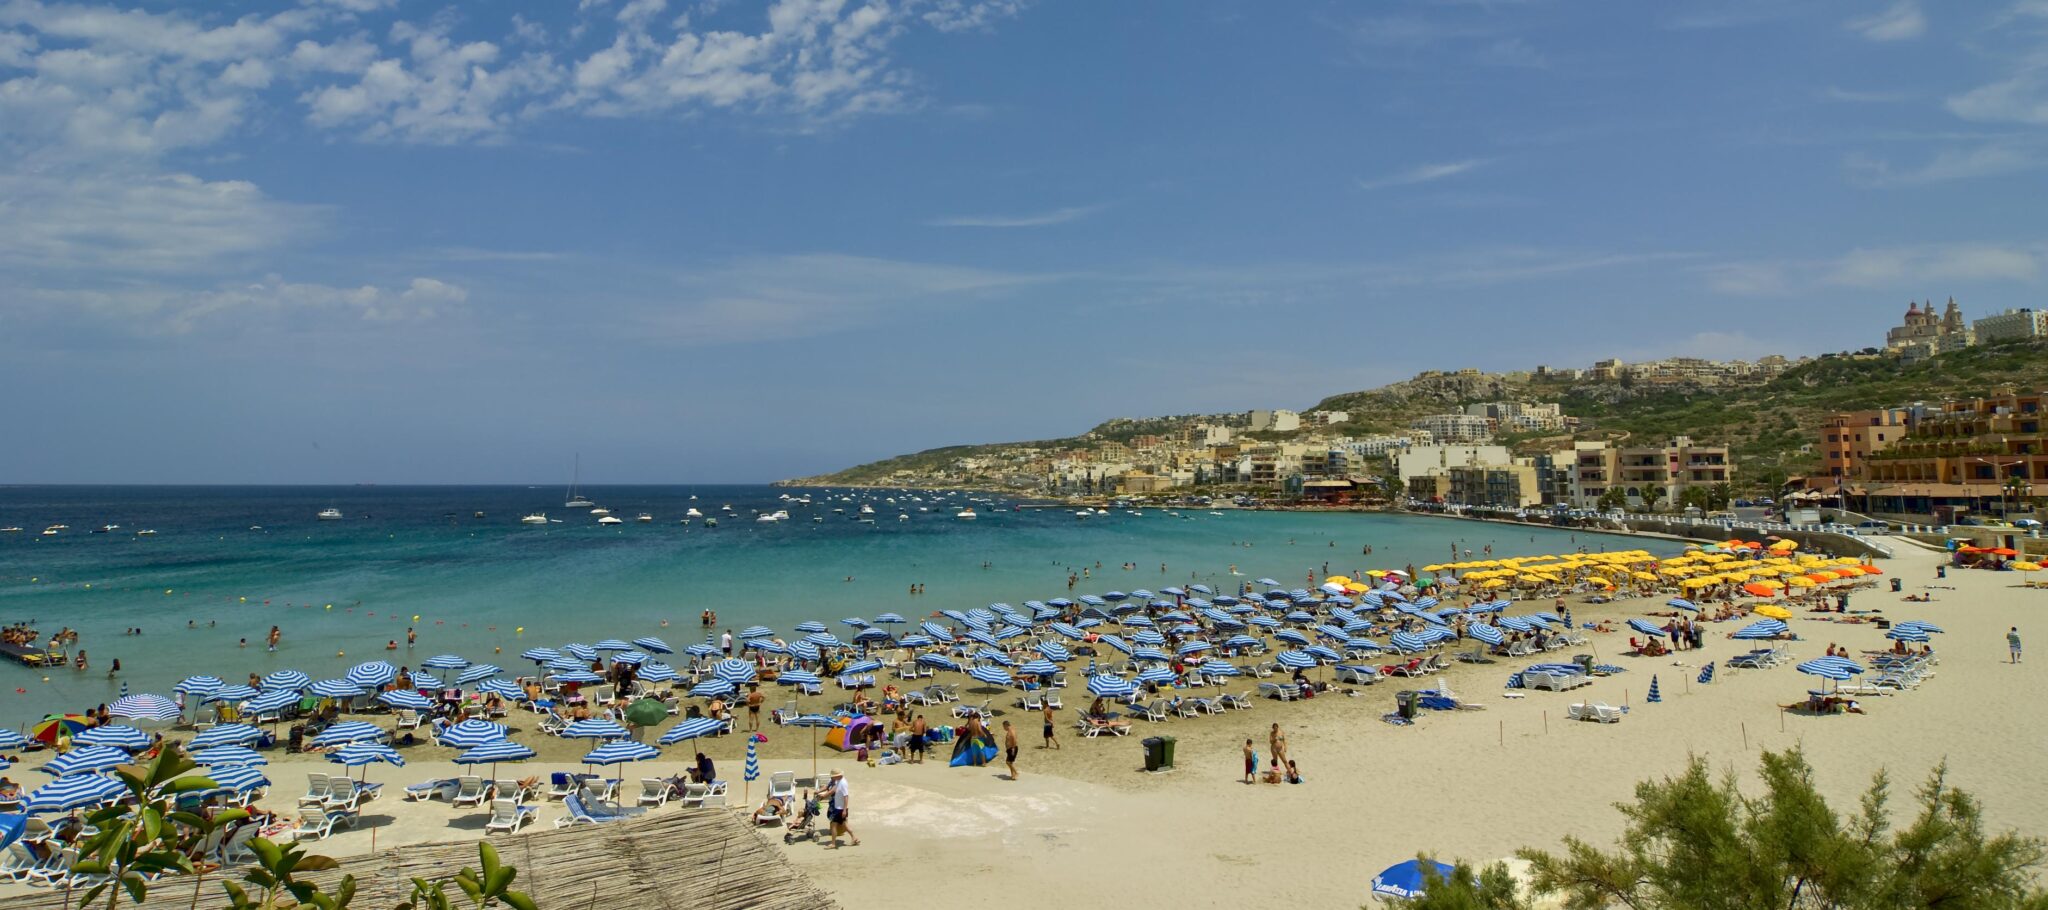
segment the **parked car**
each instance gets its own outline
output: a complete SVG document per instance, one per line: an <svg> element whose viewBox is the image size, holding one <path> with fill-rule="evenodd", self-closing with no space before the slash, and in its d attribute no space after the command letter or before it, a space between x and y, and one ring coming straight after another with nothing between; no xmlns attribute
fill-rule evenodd
<svg viewBox="0 0 2048 910"><path fill-rule="evenodd" d="M1890 526L1888 522L1876 520L1866 520L1855 526L1860 529L1875 529L1884 530L1889 529Z"/></svg>

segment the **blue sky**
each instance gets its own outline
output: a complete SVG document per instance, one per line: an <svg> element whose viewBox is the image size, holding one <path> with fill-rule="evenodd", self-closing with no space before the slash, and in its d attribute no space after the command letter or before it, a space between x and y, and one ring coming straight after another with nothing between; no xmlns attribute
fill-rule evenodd
<svg viewBox="0 0 2048 910"><path fill-rule="evenodd" d="M1065 435L1112 416L1297 405L1434 368L1581 365L1599 357L1796 355L1875 344L1909 299L1956 296L1970 314L2041 304L2048 235L2048 0L1674 3L1454 0L1375 3L599 0L446 5L412 0L101 4L0 0L0 382L7 388L0 482L516 482L557 480L580 450L589 482L766 480L942 444Z"/></svg>

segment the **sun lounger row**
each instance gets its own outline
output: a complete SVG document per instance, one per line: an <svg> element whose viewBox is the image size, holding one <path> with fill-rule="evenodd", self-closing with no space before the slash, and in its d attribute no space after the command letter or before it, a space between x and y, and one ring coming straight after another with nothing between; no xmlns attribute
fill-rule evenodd
<svg viewBox="0 0 2048 910"><path fill-rule="evenodd" d="M1525 670L1521 674L1522 689L1544 689L1552 691L1564 691L1591 684L1591 679L1587 674L1556 671Z"/></svg>
<svg viewBox="0 0 2048 910"><path fill-rule="evenodd" d="M1585 720L1603 723L1618 723L1627 709L1595 702L1596 703L1575 703L1568 706L1567 717L1576 720Z"/></svg>

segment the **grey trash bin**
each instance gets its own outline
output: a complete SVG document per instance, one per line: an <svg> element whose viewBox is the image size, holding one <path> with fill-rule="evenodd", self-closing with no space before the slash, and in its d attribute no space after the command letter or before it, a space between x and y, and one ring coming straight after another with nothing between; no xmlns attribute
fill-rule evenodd
<svg viewBox="0 0 2048 910"><path fill-rule="evenodd" d="M1145 756L1145 770L1152 772L1162 771L1171 767L1172 749L1172 737L1148 737L1142 740Z"/></svg>

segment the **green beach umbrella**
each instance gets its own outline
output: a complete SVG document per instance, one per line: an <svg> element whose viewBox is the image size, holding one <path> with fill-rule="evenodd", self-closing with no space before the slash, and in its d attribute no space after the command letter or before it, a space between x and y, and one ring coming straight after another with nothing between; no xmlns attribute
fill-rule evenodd
<svg viewBox="0 0 2048 910"><path fill-rule="evenodd" d="M668 716L667 707L661 702L654 699L640 699L631 704L625 711L625 718L629 723L643 727L652 727L664 721Z"/></svg>

